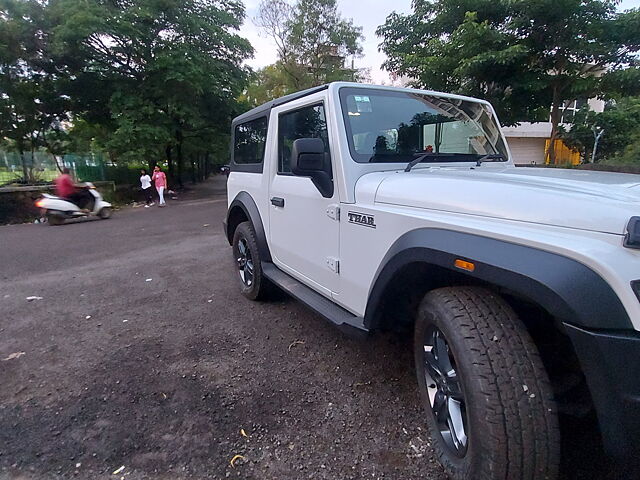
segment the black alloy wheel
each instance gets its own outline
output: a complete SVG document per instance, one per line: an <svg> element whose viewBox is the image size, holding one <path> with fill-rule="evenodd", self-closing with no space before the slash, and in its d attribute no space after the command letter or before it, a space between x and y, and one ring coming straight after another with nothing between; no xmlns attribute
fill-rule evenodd
<svg viewBox="0 0 640 480"><path fill-rule="evenodd" d="M241 280L249 288L252 286L254 277L254 268L253 259L246 238L241 238L238 243L238 256L236 259L237 265Z"/></svg>
<svg viewBox="0 0 640 480"><path fill-rule="evenodd" d="M261 300L268 296L271 285L268 280L264 277L262 270L260 254L255 232L250 222L246 221L239 224L235 230L232 243L235 266L239 275L242 294L252 300Z"/></svg>
<svg viewBox="0 0 640 480"><path fill-rule="evenodd" d="M468 432L467 420L466 403L462 387L458 376L456 364L444 335L437 327L431 326L427 330L423 344L423 357L426 385L430 403L440 433L445 444L458 456L463 457L466 453L468 441L467 430Z"/></svg>

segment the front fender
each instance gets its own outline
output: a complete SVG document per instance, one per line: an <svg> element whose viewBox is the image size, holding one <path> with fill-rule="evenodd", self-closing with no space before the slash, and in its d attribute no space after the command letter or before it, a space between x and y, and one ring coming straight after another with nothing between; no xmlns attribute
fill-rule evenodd
<svg viewBox="0 0 640 480"><path fill-rule="evenodd" d="M606 281L590 268L577 261L558 254L487 237L441 229L424 228L411 231L400 237L390 248L379 267L370 293L365 315L365 325L370 328L376 328L372 323L377 321L374 314L379 307L385 289L396 273L411 263L423 262L455 271L497 286L503 287L533 301L545 309L560 322L593 329L633 329L632 324L621 301ZM473 272L459 270L453 265L457 258L475 263L475 268Z"/></svg>

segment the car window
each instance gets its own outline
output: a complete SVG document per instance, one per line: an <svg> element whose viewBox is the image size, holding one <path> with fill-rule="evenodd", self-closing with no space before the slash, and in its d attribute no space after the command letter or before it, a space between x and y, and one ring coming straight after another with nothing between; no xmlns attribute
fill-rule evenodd
<svg viewBox="0 0 640 480"><path fill-rule="evenodd" d="M424 161L441 162L465 162L474 161L487 155L495 155L507 160L508 156L498 125L489 106L482 102L448 97L435 94L380 90L344 86L340 91L341 102L350 152L356 162L407 162L421 156L425 157Z"/></svg>
<svg viewBox="0 0 640 480"><path fill-rule="evenodd" d="M291 151L294 140L302 138L319 138L323 140L325 151L325 160L330 166L329 144L325 113L323 105L319 104L299 109L281 114L279 118L278 166L278 174L287 174L291 173Z"/></svg>
<svg viewBox="0 0 640 480"><path fill-rule="evenodd" d="M263 162L267 133L267 120L265 116L257 119L237 125L234 134L234 162L237 164L259 164Z"/></svg>

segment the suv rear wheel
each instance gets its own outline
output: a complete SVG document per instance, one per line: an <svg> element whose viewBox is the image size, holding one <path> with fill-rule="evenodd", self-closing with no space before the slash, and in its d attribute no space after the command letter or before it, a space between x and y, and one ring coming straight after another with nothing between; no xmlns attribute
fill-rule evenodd
<svg viewBox="0 0 640 480"><path fill-rule="evenodd" d="M252 300L260 300L266 297L269 289L268 280L264 278L261 266L261 260L254 230L250 222L246 221L239 224L234 232L233 243L233 253L240 279L242 295Z"/></svg>
<svg viewBox="0 0 640 480"><path fill-rule="evenodd" d="M556 411L550 384L536 347L522 323L507 303L488 289L476 287L451 287L430 291L421 302L415 326L414 349L420 395L427 413L427 422L437 455L449 476L455 480L484 479L554 479L557 475L559 460L559 431Z"/></svg>

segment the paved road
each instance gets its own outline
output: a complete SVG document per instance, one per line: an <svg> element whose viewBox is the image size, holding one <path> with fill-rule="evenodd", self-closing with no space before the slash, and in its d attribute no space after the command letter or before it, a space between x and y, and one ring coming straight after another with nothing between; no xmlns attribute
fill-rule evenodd
<svg viewBox="0 0 640 480"><path fill-rule="evenodd" d="M389 334L362 341L351 340L287 297L259 305L240 296L231 255L220 226L226 206L221 177L202 188L163 209L125 209L107 221L83 221L58 227L27 225L0 227L0 479L73 478L180 479L184 478L291 479L444 479L430 451L415 390L409 340ZM26 301L32 295L43 299ZM233 467L230 459L239 454ZM124 466L116 477L111 473Z"/></svg>

